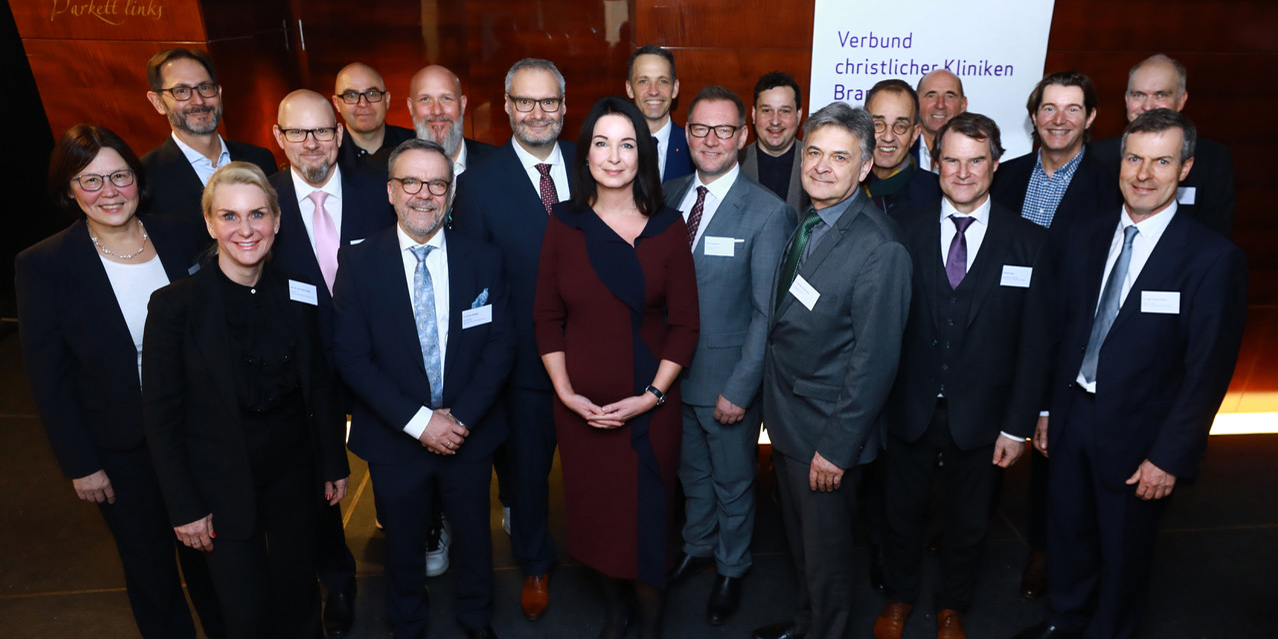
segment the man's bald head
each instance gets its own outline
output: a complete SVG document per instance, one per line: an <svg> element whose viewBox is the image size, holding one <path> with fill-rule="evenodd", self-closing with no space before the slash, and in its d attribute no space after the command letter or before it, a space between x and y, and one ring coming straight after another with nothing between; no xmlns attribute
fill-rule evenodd
<svg viewBox="0 0 1278 639"><path fill-rule="evenodd" d="M1162 54L1157 54L1140 62L1130 70L1127 90L1125 96L1127 116L1129 122L1133 121L1144 112L1160 108L1166 108L1176 111L1182 111L1188 98L1186 69L1181 63Z"/></svg>
<svg viewBox="0 0 1278 639"><path fill-rule="evenodd" d="M366 135L375 134L383 128L389 104L390 96L382 76L369 65L359 62L355 62L343 67L336 76L334 94L331 102L345 122L346 126L351 132Z"/></svg>
<svg viewBox="0 0 1278 639"><path fill-rule="evenodd" d="M921 123L929 135L933 135L953 117L966 111L967 103L961 80L953 73L944 69L937 69L923 76L918 85L917 91L920 102L921 116Z"/></svg>
<svg viewBox="0 0 1278 639"><path fill-rule="evenodd" d="M327 182L332 175L336 166L337 150L342 140L343 128L338 122L329 101L316 92L308 90L297 90L287 95L280 103L277 116L277 123L273 130L277 142L286 155L293 170L309 184L318 188Z"/></svg>
<svg viewBox="0 0 1278 639"><path fill-rule="evenodd" d="M451 159L456 159L463 137L464 113L467 101L463 93L459 77L444 66L432 65L419 70L411 80L407 104L413 119L415 130L418 138L435 142L443 146Z"/></svg>

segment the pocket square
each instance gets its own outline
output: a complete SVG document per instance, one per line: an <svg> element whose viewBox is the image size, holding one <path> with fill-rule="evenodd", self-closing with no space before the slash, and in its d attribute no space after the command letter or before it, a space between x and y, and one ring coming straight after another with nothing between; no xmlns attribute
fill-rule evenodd
<svg viewBox="0 0 1278 639"><path fill-rule="evenodd" d="M489 297L489 292L486 287L480 294L472 303L471 307L472 309L479 308L487 304Z"/></svg>

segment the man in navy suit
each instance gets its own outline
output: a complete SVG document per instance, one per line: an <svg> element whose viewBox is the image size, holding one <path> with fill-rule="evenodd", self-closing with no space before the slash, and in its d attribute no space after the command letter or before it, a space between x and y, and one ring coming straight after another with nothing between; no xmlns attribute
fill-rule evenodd
<svg viewBox="0 0 1278 639"><path fill-rule="evenodd" d="M637 49L629 59L626 92L643 114L649 126L649 132L657 143L659 167L662 181L669 181L691 174L693 170L684 129L673 122L670 113L679 90L673 53L656 45L645 45Z"/></svg>
<svg viewBox="0 0 1278 639"><path fill-rule="evenodd" d="M1125 201L1121 209L1072 229L1058 303L1064 322L1056 361L1050 418L1036 429L1035 448L1051 456L1048 540L1048 620L1015 636L1019 639L1128 639L1137 635L1147 589L1157 523L1177 482L1192 479L1199 471L1213 419L1229 385L1242 337L1247 298L1247 272L1243 251L1178 207L1177 186L1193 169L1196 132L1192 123L1178 112L1159 108L1136 117L1123 134L1120 186Z"/></svg>
<svg viewBox="0 0 1278 639"><path fill-rule="evenodd" d="M339 164L348 171L360 170L369 172L384 179L387 171L386 162L391 151L401 142L414 137L414 131L385 123L391 96L381 75L370 66L357 62L340 69L336 77L332 104L345 122L343 139L339 147Z"/></svg>
<svg viewBox="0 0 1278 639"><path fill-rule="evenodd" d="M908 152L920 134L918 96L914 89L900 79L888 79L875 84L866 95L865 108L874 119L875 135L874 165L865 187L872 200L886 213L898 215L924 204L930 204L940 198L941 192L936 173L919 167L917 160Z"/></svg>
<svg viewBox="0 0 1278 639"><path fill-rule="evenodd" d="M458 566L456 617L469 639L497 637L490 625L493 607L492 554L488 498L493 453L506 436L507 424L499 396L514 360L515 340L500 253L491 246L442 228L453 194L452 166L442 147L432 142L410 139L390 155L387 190L399 223L342 252L335 299L337 314L336 354L340 371L357 396L352 417L349 449L367 461L386 535L387 616L398 639L425 638L429 614L425 569L426 536L436 493L455 532L453 554Z"/></svg>
<svg viewBox="0 0 1278 639"><path fill-rule="evenodd" d="M512 422L510 440L495 460L499 483L506 496L512 552L526 576L520 604L527 619L540 620L549 606L549 571L555 562L556 550L548 528L549 477L557 444L553 419L553 389L538 353L532 317L540 250L552 204L570 198L571 179L566 169L575 151L575 144L558 140L566 108L564 79L552 61L528 58L515 63L507 73L505 105L514 135L483 163L466 172L459 181L453 215L454 228L500 248L507 270L518 348L514 371L504 398Z"/></svg>
<svg viewBox="0 0 1278 639"><path fill-rule="evenodd" d="M418 71L411 80L407 104L413 119L417 138L435 142L444 148L453 165L454 175L459 177L470 166L476 165L492 154L497 148L492 145L463 137L465 111L468 98L463 94L460 79L448 69L439 65L430 65Z"/></svg>

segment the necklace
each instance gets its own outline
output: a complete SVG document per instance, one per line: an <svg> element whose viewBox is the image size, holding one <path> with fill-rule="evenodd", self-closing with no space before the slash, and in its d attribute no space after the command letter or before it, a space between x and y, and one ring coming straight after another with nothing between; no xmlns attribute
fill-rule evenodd
<svg viewBox="0 0 1278 639"><path fill-rule="evenodd" d="M139 255L145 251L149 237L140 219L137 222L143 233L142 238L142 246L136 251L130 254L118 254L105 247L99 242L99 238L90 231L90 237L92 242L97 249L105 255L112 256L121 259L131 259Z"/></svg>

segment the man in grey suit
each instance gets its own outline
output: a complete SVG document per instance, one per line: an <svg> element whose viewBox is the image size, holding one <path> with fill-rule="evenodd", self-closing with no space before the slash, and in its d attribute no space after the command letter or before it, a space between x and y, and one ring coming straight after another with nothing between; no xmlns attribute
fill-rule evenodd
<svg viewBox="0 0 1278 639"><path fill-rule="evenodd" d="M801 90L796 80L788 73L775 71L762 75L755 85L752 116L756 135L756 142L746 146L740 155L742 172L783 199L797 212L805 211L809 202L801 183L800 174L802 145L796 138L802 118L801 101Z"/></svg>
<svg viewBox="0 0 1278 639"><path fill-rule="evenodd" d="M745 142L745 106L735 93L715 84L702 89L690 104L687 132L695 173L665 183L666 204L683 212L695 261L702 322L707 328L700 337L693 363L682 380L684 429L680 478L687 499L683 554L672 578L673 584L699 568L717 564L718 574L707 604L707 622L721 626L738 608L742 578L751 566L750 548L754 519L754 483L761 409L757 401L762 378L763 352L773 275L797 218L792 208L739 170L737 154Z"/></svg>
<svg viewBox="0 0 1278 639"><path fill-rule="evenodd" d="M897 226L858 188L871 170L875 138L873 118L865 111L837 101L814 113L805 126L801 179L812 204L785 249L772 291L762 386L764 420L771 438L786 531L799 586L799 607L793 621L756 629L754 639L839 639L852 636L852 528L855 520L858 467L875 459L884 440L882 414L896 372L910 301L912 263Z"/></svg>

